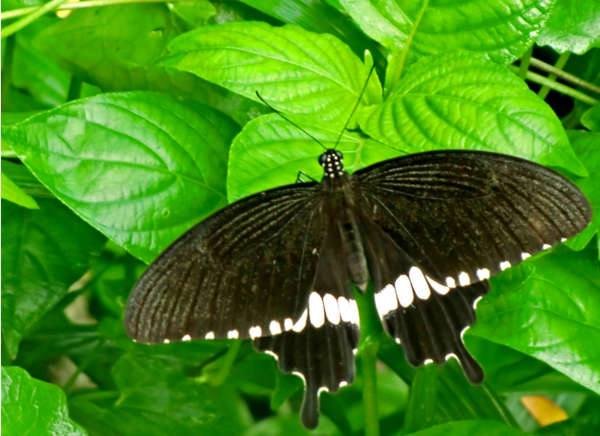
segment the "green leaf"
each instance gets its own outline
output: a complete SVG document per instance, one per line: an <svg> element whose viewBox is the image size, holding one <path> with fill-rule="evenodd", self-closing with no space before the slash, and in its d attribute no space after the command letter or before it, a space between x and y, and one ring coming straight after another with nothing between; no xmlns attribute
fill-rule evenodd
<svg viewBox="0 0 600 436"><path fill-rule="evenodd" d="M440 425L424 430L415 433L411 433L411 436L457 436L474 435L497 436L525 436L530 434L500 423L491 421L460 421Z"/></svg>
<svg viewBox="0 0 600 436"><path fill-rule="evenodd" d="M210 1L206 0L184 0L168 4L169 9L188 25L190 29L207 25L209 20L217 14L217 11Z"/></svg>
<svg viewBox="0 0 600 436"><path fill-rule="evenodd" d="M318 158L323 152L323 148L319 144L275 113L258 118L247 124L243 130L235 139L231 147L227 190L230 203L248 195L268 189L295 182L299 171L303 171L312 178L319 179L323 176L323 169L318 163ZM399 152L385 145L349 132L342 136L338 148L344 155L344 168L351 172L383 160L398 156ZM299 125L322 143L326 147L333 147L339 135L339 129L300 123ZM306 182L306 177L302 176Z"/></svg>
<svg viewBox="0 0 600 436"><path fill-rule="evenodd" d="M600 47L600 3L596 0L557 0L550 16L537 42L541 46L548 45L561 54L569 51L579 54L583 54L593 47Z"/></svg>
<svg viewBox="0 0 600 436"><path fill-rule="evenodd" d="M3 136L37 177L59 198L93 226L140 259L149 262L186 230L227 203L225 195L225 178L229 144L238 130L237 125L226 116L210 108L194 102L183 103L159 94L138 92L134 93L106 94L73 102L29 119L22 123L2 130Z"/></svg>
<svg viewBox="0 0 600 436"><path fill-rule="evenodd" d="M44 435L49 434L65 436L83 436L87 433L69 419L65 395L61 389L54 385L31 378L26 371L18 367L2 367L2 435Z"/></svg>
<svg viewBox="0 0 600 436"><path fill-rule="evenodd" d="M104 237L80 219L62 204L55 200L38 199L41 210L35 211L19 207L11 203L2 202L2 332L8 351L12 357L16 356L19 343L28 330L66 294L69 287L88 269L106 241Z"/></svg>
<svg viewBox="0 0 600 436"><path fill-rule="evenodd" d="M576 180L577 184L590 202L594 212L591 224L579 235L572 239L568 242L569 246L575 250L579 250L585 247L600 229L600 133L594 133L583 131L568 131L569 138L574 150L581 162L583 162L589 174L587 178ZM598 245L600 250L600 239Z"/></svg>
<svg viewBox="0 0 600 436"><path fill-rule="evenodd" d="M352 17L366 33L392 51L406 50L406 65L410 65L423 57L444 53L450 50L464 50L480 54L486 54L490 59L502 64L509 64L519 57L535 40L548 16L554 0L525 0L520 2L497 0L425 0L417 2L412 0L379 0L374 2L365 0L342 0L341 2Z"/></svg>
<svg viewBox="0 0 600 436"><path fill-rule="evenodd" d="M247 4L288 24L296 24L314 33L326 33L334 36L348 45L358 57L362 57L366 49L375 55L378 64L385 61L375 43L362 32L352 19L323 0L242 0Z"/></svg>
<svg viewBox="0 0 600 436"><path fill-rule="evenodd" d="M590 415L579 416L560 422L546 426L535 432L535 435L544 436L594 436L600 433L600 414Z"/></svg>
<svg viewBox="0 0 600 436"><path fill-rule="evenodd" d="M225 435L242 434L248 425L247 411L238 394L226 387L214 388L197 382L192 378L187 376L181 366L159 360L126 354L112 367L112 373L120 393L116 403L103 407L86 399L85 395L73 397L69 404L73 419L85 427L91 436L111 434L120 435L170 435L174 436L196 434Z"/></svg>
<svg viewBox="0 0 600 436"><path fill-rule="evenodd" d="M600 104L597 104L591 108L584 113L581 119L582 125L591 131L600 133Z"/></svg>
<svg viewBox="0 0 600 436"><path fill-rule="evenodd" d="M430 364L418 368L415 378L411 386L409 402L404 421L403 428L404 434L409 434L430 427L435 422L435 418L434 414L437 401L438 368Z"/></svg>
<svg viewBox="0 0 600 436"><path fill-rule="evenodd" d="M32 209L39 209L39 207L35 201L31 196L27 194L20 188L7 176L3 173L1 173L1 198L8 200L14 203L27 208Z"/></svg>
<svg viewBox="0 0 600 436"><path fill-rule="evenodd" d="M306 120L331 124L340 129L356 102L365 84L368 70L350 48L331 35L312 33L293 25L275 27L259 22L235 22L222 25L201 28L178 37L169 45L172 55L163 61L164 65L191 72L203 78L258 102L257 92L277 109L304 116ZM377 75L372 75L364 97L368 105L382 101Z"/></svg>
<svg viewBox="0 0 600 436"><path fill-rule="evenodd" d="M23 192L32 197L49 198L56 198L38 179L33 176L26 166L21 164L17 164L3 159L1 162L1 169L2 173L9 177Z"/></svg>
<svg viewBox="0 0 600 436"><path fill-rule="evenodd" d="M594 392L600 392L600 351L596 345L600 340L600 277L597 264L597 251L588 249L580 252L573 252L565 247L560 247L549 254L538 256L506 271L492 279L492 292L477 307L478 323L470 329L470 333L515 349L541 360Z"/></svg>
<svg viewBox="0 0 600 436"><path fill-rule="evenodd" d="M260 114L261 106L202 80L191 74L155 65L167 51L167 45L179 32L166 5L157 3L121 5L75 10L65 19L43 32L35 41L50 55L59 59L66 69L84 81L98 86L104 91L123 91L144 90L157 91L196 100L225 112L241 124Z"/></svg>
<svg viewBox="0 0 600 436"><path fill-rule="evenodd" d="M562 167L578 175L587 175L585 167L577 160L562 126L552 109L532 92L523 82L507 69L484 58L466 53L450 53L424 59L412 66L384 104L364 109L360 115L359 122L364 131L376 139L402 151L409 153L439 149L464 149L485 150L515 155L546 165Z"/></svg>

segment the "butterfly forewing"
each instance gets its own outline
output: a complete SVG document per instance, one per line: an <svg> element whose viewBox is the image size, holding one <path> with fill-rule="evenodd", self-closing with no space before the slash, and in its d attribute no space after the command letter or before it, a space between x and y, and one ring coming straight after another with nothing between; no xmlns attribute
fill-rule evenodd
<svg viewBox="0 0 600 436"><path fill-rule="evenodd" d="M319 211L320 196L318 184L310 183L285 187L252 196L226 207L190 230L169 247L147 270L133 290L127 307L125 325L129 335L140 342L151 343L187 339L259 337L284 329L286 324L297 322L306 308L319 256L314 247L319 247L325 235L326 219Z"/></svg>

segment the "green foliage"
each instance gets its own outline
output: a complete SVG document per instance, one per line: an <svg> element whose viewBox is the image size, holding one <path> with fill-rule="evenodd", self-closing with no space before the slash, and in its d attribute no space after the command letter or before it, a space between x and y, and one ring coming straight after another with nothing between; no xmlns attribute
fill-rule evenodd
<svg viewBox="0 0 600 436"><path fill-rule="evenodd" d="M467 382L457 362L414 368L407 363L400 347L382 331L370 293L358 297L362 329L356 382L335 395L321 395L321 422L314 435L476 435L518 436L534 430L543 435L597 434L600 430L600 277L598 235L600 227L600 104L589 104L600 99L599 5L594 0L276 0L232 2L186 0L170 4L144 3L80 8L61 20L51 13L22 28L3 45L2 97L2 429L6 434L171 435L307 435L297 416L303 396L299 377L279 373L271 356L254 352L249 342L201 341L148 346L131 342L121 325L128 294L146 265L184 231L227 204L259 191L295 182L299 171L319 180L321 146L261 103L256 92L328 148L335 144L365 84L365 93L338 144L350 172L405 153L452 148L486 150L521 156L564 172L584 191L595 211L593 222L582 234L493 278L491 293L478 304L478 323L464 334L467 346L486 371L486 383L476 388ZM534 93L538 87L517 77L507 66L528 52L552 64L558 53L574 52L564 69L586 82L570 85L589 97L582 103L551 92L545 101ZM519 402L521 395L545 395L566 410L569 420L541 428ZM36 0L13 0L2 4L4 13L44 3ZM367 75L374 63L377 68L366 85Z"/></svg>

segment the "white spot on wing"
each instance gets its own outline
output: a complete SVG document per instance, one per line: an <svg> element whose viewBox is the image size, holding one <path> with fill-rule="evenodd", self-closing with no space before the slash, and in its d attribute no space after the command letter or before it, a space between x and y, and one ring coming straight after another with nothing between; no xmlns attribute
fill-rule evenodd
<svg viewBox="0 0 600 436"><path fill-rule="evenodd" d="M287 317L284 321L284 327L285 331L288 331L292 329L293 327L293 323L292 319L288 318Z"/></svg>
<svg viewBox="0 0 600 436"><path fill-rule="evenodd" d="M309 297L309 308L308 312L310 319L312 325L317 328L321 327L325 321L325 315L323 301L320 295L316 292L312 292Z"/></svg>
<svg viewBox="0 0 600 436"><path fill-rule="evenodd" d="M262 336L262 330L260 326L254 326L256 327L251 327L249 330L249 334L252 339L254 339Z"/></svg>
<svg viewBox="0 0 600 436"><path fill-rule="evenodd" d="M465 333L469 328L469 326L468 326L464 328L463 329L460 333L461 340L464 344L464 339L463 337Z"/></svg>
<svg viewBox="0 0 600 436"><path fill-rule="evenodd" d="M341 381L339 385L340 388L344 387L348 385L348 382L344 381Z"/></svg>
<svg viewBox="0 0 600 436"><path fill-rule="evenodd" d="M266 349L265 353L270 355L274 357L278 362L279 358L274 352L267 350Z"/></svg>
<svg viewBox="0 0 600 436"><path fill-rule="evenodd" d="M297 322L292 328L292 330L296 332L300 332L305 328L308 316L308 312L305 308L305 310L300 318Z"/></svg>
<svg viewBox="0 0 600 436"><path fill-rule="evenodd" d="M409 275L411 283L416 295L421 299L427 299L431 296L430 289L424 276L420 268L414 266L409 270Z"/></svg>
<svg viewBox="0 0 600 436"><path fill-rule="evenodd" d="M214 339L215 337L214 332L209 332L205 335L205 339Z"/></svg>
<svg viewBox="0 0 600 436"><path fill-rule="evenodd" d="M454 288L456 287L456 283L454 279L455 278L449 277L446 278L446 283L449 288Z"/></svg>
<svg viewBox="0 0 600 436"><path fill-rule="evenodd" d="M318 390L317 395L321 395L319 394L324 391L325 392L329 392L329 389L326 387L320 387Z"/></svg>
<svg viewBox="0 0 600 436"><path fill-rule="evenodd" d="M467 272L461 272L458 277L458 279L461 287L462 286L468 286L471 284L470 277Z"/></svg>
<svg viewBox="0 0 600 436"><path fill-rule="evenodd" d="M305 376L301 373L297 371L292 371L292 375L293 374L299 377L303 380L303 381L306 386L306 380Z"/></svg>
<svg viewBox="0 0 600 436"><path fill-rule="evenodd" d="M490 273L489 269L485 268L475 271L479 279L482 280L489 279L490 277Z"/></svg>
<svg viewBox="0 0 600 436"><path fill-rule="evenodd" d="M184 336L183 335L182 341L189 341L191 340L191 336L189 334Z"/></svg>
<svg viewBox="0 0 600 436"><path fill-rule="evenodd" d="M457 359L455 360L459 361L458 357L453 353L452 353L445 355L445 360L447 361L452 358Z"/></svg>
<svg viewBox="0 0 600 436"><path fill-rule="evenodd" d="M171 342L170 341L169 339L165 339L164 338L163 343L167 344Z"/></svg>
<svg viewBox="0 0 600 436"><path fill-rule="evenodd" d="M476 309L478 302L484 297L480 296L474 300L473 305L472 304L473 309Z"/></svg>
<svg viewBox="0 0 600 436"><path fill-rule="evenodd" d="M351 322L352 318L352 314L350 304L346 298L342 296L338 298L338 305L341 317L341 319L345 322Z"/></svg>
<svg viewBox="0 0 600 436"><path fill-rule="evenodd" d="M501 261L500 266L499 264L501 270L503 271L510 267L512 267L511 266L510 262L506 261L502 262Z"/></svg>
<svg viewBox="0 0 600 436"><path fill-rule="evenodd" d="M545 250L551 248L551 245L547 244L543 244L542 249Z"/></svg>
<svg viewBox="0 0 600 436"><path fill-rule="evenodd" d="M564 242L568 239L565 238L561 238L561 242Z"/></svg>
<svg viewBox="0 0 600 436"><path fill-rule="evenodd" d="M524 260L530 257L530 254L525 252L521 253L521 256L523 260Z"/></svg>
<svg viewBox="0 0 600 436"><path fill-rule="evenodd" d="M446 295L449 292L450 288L439 283L430 278L430 277L426 276L426 278L429 283L434 290L438 293L442 295Z"/></svg>
<svg viewBox="0 0 600 436"><path fill-rule="evenodd" d="M328 321L336 325L340 323L341 317L340 312L336 298L330 294L326 294L323 298L323 302L325 309L325 311Z"/></svg>
<svg viewBox="0 0 600 436"><path fill-rule="evenodd" d="M404 308L409 307L412 303L414 299L414 295L412 287L410 280L407 275L402 275L395 281L395 287L398 299L400 303Z"/></svg>
<svg viewBox="0 0 600 436"><path fill-rule="evenodd" d="M398 302L395 291L394 287L389 283L384 289L375 294L375 299L376 307L378 311L380 317L382 318L390 312L398 308Z"/></svg>
<svg viewBox="0 0 600 436"><path fill-rule="evenodd" d="M237 330L232 330L228 332L228 338L231 339L237 339L239 336L239 334Z"/></svg>
<svg viewBox="0 0 600 436"><path fill-rule="evenodd" d="M399 345L401 342L400 338L395 338L395 343L396 341Z"/></svg>
<svg viewBox="0 0 600 436"><path fill-rule="evenodd" d="M429 364L434 363L432 359L425 359L424 362L425 365Z"/></svg>
<svg viewBox="0 0 600 436"><path fill-rule="evenodd" d="M352 299L348 302L350 302L351 312L351 322L358 325L360 324L360 321L358 309L356 301Z"/></svg>
<svg viewBox="0 0 600 436"><path fill-rule="evenodd" d="M274 320L270 322L269 329L272 335L276 335L281 333L282 332L280 323L277 321Z"/></svg>

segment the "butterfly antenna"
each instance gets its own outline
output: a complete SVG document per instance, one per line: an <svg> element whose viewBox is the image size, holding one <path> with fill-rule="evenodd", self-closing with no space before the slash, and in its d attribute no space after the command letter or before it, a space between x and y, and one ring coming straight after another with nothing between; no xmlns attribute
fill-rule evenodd
<svg viewBox="0 0 600 436"><path fill-rule="evenodd" d="M285 120L303 132L311 138L320 145L326 150L327 150L327 146L326 148L322 143L299 126L281 113L281 112L276 109L264 100L260 95L258 91L256 91L256 94L259 99L267 106L277 114Z"/></svg>
<svg viewBox="0 0 600 436"><path fill-rule="evenodd" d="M333 149L335 150L341 138L357 108L364 94L368 84L371 76L375 68L375 64L374 63L370 70L366 81L361 92L357 101L354 107L343 128L340 133L336 142Z"/></svg>

